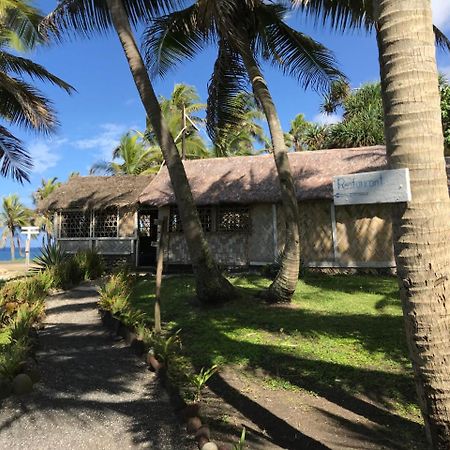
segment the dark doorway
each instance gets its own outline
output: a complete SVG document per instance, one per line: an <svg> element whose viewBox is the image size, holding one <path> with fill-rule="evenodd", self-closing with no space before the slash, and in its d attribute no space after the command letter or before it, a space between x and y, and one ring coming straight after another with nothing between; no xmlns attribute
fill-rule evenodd
<svg viewBox="0 0 450 450"><path fill-rule="evenodd" d="M139 238L138 247L138 266L143 267L150 267L156 265L157 239L158 239L158 228L156 220L158 219L158 209L142 209L138 211L138 234Z"/></svg>

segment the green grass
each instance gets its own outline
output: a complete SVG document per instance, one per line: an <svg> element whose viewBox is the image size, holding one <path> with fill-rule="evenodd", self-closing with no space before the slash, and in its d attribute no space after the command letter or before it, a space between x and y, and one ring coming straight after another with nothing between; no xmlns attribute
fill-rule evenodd
<svg viewBox="0 0 450 450"><path fill-rule="evenodd" d="M195 302L193 277L185 276L164 279L162 291L162 319L168 329L182 329L183 353L196 369L214 364L233 365L245 370L246 375L258 378L273 389L306 390L331 399L338 398L350 401L357 396L368 398L376 404L400 415L419 420L411 369L407 354L400 303L396 279L387 277L309 275L299 282L293 304L289 306L268 306L255 299L252 294L269 284L269 280L256 276L235 277L232 281L239 289L240 295L221 308L203 308ZM139 282L131 299L133 305L152 316L154 300L154 281L148 279Z"/></svg>

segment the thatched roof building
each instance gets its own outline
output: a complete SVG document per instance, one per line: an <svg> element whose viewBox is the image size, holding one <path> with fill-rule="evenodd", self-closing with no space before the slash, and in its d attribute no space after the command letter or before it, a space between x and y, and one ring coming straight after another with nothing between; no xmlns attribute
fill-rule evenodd
<svg viewBox="0 0 450 450"><path fill-rule="evenodd" d="M228 203L241 204L264 203L277 203L281 202L280 188L273 156L268 154L259 156L245 156L196 160L187 160L184 164L196 204L201 206ZM386 169L386 152L384 146L295 153L290 153L289 158L299 201L321 199L332 199L332 177L338 175ZM175 199L167 169L163 167L151 184L147 186L140 198L141 203L158 207L175 204Z"/></svg>
<svg viewBox="0 0 450 450"><path fill-rule="evenodd" d="M38 210L42 211L47 210L55 211L73 209L102 209L113 206L118 207L132 206L138 204L140 193L150 184L155 175L144 176L122 175L120 176L74 176L55 190L52 194L38 204Z"/></svg>

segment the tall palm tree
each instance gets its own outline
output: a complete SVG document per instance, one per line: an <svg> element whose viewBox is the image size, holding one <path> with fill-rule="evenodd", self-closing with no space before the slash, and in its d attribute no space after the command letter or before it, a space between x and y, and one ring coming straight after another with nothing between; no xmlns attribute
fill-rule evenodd
<svg viewBox="0 0 450 450"><path fill-rule="evenodd" d="M25 226L30 220L32 214L30 209L26 208L21 202L17 194L13 194L3 198L2 203L2 208L0 212L0 226L4 227L2 235L2 241L5 242L8 237L10 241L11 259L15 261L15 244L14 240L18 238L19 251L20 249L20 241L17 233L21 226Z"/></svg>
<svg viewBox="0 0 450 450"><path fill-rule="evenodd" d="M260 62L267 61L299 79L305 87L312 85L323 87L343 76L336 67L332 54L318 42L288 26L284 19L289 9L279 4L267 3L262 0L197 0L193 5L158 19L150 24L144 35L144 46L146 51L148 67L155 73L162 75L184 58L192 58L198 50L211 42L215 42L219 49L210 83L207 114L210 136L215 142L218 131L229 123L237 124L233 100L236 94L249 81L267 120L272 142L272 148L281 188L282 205L286 226L285 246L278 274L266 293L266 299L273 302L287 302L291 300L297 284L300 259L299 236L299 213L294 184L280 120L267 83L262 72Z"/></svg>
<svg viewBox="0 0 450 450"><path fill-rule="evenodd" d="M412 202L394 207L394 249L408 345L414 371L417 391L428 439L432 448L441 450L450 448L450 385L448 378L450 363L448 356L450 345L450 317L447 306L450 289L450 228L448 220L450 209L447 179L445 168L443 139L435 49L435 42L450 50L450 42L432 23L431 0L382 0L375 2L368 0L296 0L306 6L306 11L336 28L361 27L376 29L380 61L387 152L390 168L410 168Z"/></svg>
<svg viewBox="0 0 450 450"><path fill-rule="evenodd" d="M50 103L39 90L24 80L24 75L40 81L49 82L71 93L74 88L49 72L42 66L8 51L12 49L17 50L29 49L41 41L37 29L37 24L41 17L37 10L31 7L25 2L7 0L0 6L0 119L12 125L16 125L43 133L52 133L58 124L55 113ZM31 158L25 149L22 142L16 137L4 126L0 124L0 173L3 177L9 176L20 182L28 180L28 174L32 166Z"/></svg>
<svg viewBox="0 0 450 450"><path fill-rule="evenodd" d="M199 133L200 127L204 126L204 120L196 114L205 110L206 105L200 102L200 98L195 87L180 83L175 85L173 90L169 98L160 97L160 105L164 117L181 155L185 159L193 159L209 157L207 146ZM157 139L150 123L146 133L146 138L153 146L157 146Z"/></svg>
<svg viewBox="0 0 450 450"><path fill-rule="evenodd" d="M41 185L33 194L33 202L36 206L40 200L41 201L46 198L57 188L62 184L59 182L57 177L54 177L47 180L41 178Z"/></svg>
<svg viewBox="0 0 450 450"><path fill-rule="evenodd" d="M448 306L450 299L450 203L445 165L438 79L432 23L431 4L429 0L381 0L375 9L375 17L377 21L377 39L379 49L388 161L391 168L410 168L412 202L394 207L394 244L400 290L403 306L407 339L414 371L419 401L429 440L434 449L450 449L450 357L450 317Z"/></svg>
<svg viewBox="0 0 450 450"><path fill-rule="evenodd" d="M175 195L196 280L197 297L204 303L220 303L233 297L234 289L231 284L220 272L213 258L208 244L205 238L181 157L165 120L131 28L141 20L151 20L173 2L169 0L100 0L93 3L89 0L63 0L46 19L43 24L49 31L61 37L61 32L71 30L84 36L113 27L123 48L128 64L148 117L163 154Z"/></svg>

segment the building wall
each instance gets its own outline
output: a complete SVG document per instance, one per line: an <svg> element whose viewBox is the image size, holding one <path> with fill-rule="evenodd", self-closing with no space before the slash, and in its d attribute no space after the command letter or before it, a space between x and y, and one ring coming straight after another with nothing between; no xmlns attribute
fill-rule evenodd
<svg viewBox="0 0 450 450"><path fill-rule="evenodd" d="M250 207L251 224L250 231L222 232L206 232L205 235L216 262L221 265L235 267L242 266L246 266L252 263L269 263L273 261L274 257L274 227L272 211L272 205L261 204ZM187 245L183 233L172 233L168 233L168 246L165 256L165 261L169 264L189 264L190 260ZM168 216L170 211L168 207L160 208L160 219L164 216Z"/></svg>
<svg viewBox="0 0 450 450"><path fill-rule="evenodd" d="M307 266L337 266L350 267L354 266L393 267L394 262L390 205L386 204L335 206L335 233L333 236L332 209L332 203L328 201L299 202L300 226L301 260ZM278 251L282 251L284 244L284 217L280 206L278 204L277 208L278 224Z"/></svg>

